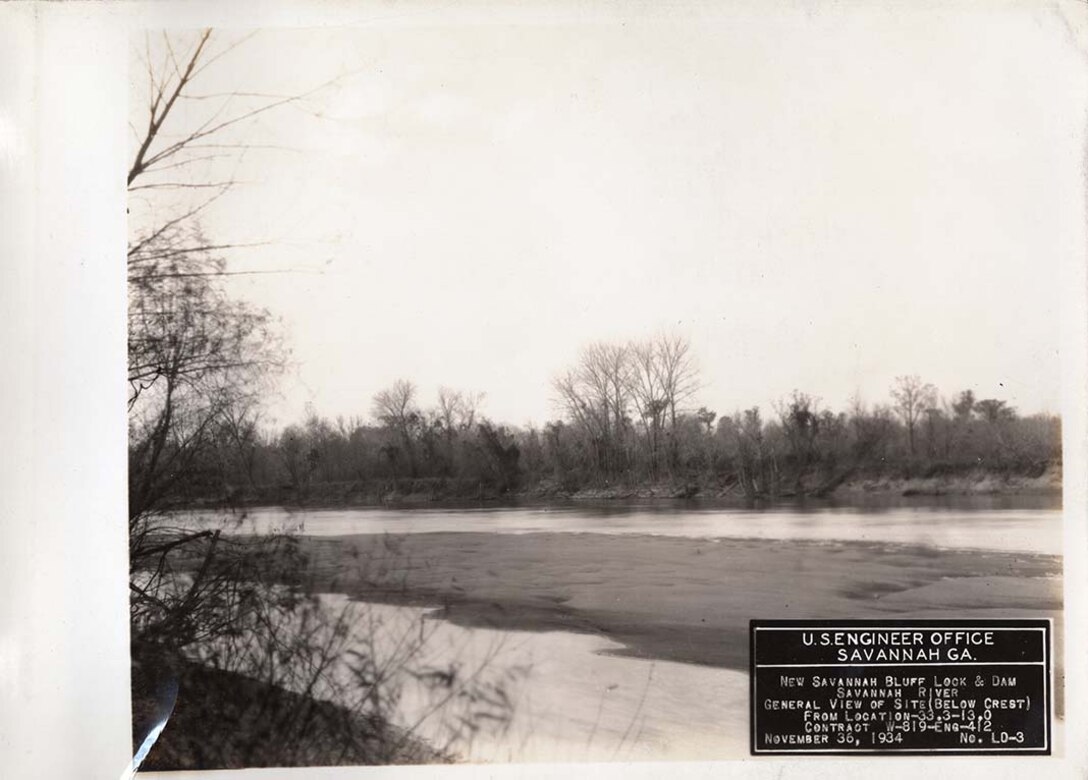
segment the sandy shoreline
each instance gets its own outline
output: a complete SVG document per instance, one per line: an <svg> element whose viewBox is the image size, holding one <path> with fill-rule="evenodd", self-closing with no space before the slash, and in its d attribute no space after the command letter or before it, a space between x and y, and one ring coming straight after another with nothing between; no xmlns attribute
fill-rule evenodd
<svg viewBox="0 0 1088 780"><path fill-rule="evenodd" d="M426 533L400 537L365 535L303 539L303 545L311 560L312 587L323 592L338 592L360 600L441 607L440 617L461 625L524 630L559 630L598 634L625 645L620 654L747 670L748 621L753 618L1054 617L1060 645L1062 559L1055 556L870 543L677 538L656 536L549 533L510 535L479 533Z"/></svg>

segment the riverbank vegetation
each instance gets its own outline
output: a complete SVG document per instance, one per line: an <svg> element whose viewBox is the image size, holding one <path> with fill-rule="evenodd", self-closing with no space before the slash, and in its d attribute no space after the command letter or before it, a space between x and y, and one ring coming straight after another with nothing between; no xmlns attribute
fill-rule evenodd
<svg viewBox="0 0 1088 780"><path fill-rule="evenodd" d="M787 497L825 497L838 491L954 492L1053 491L1060 487L1061 419L1049 414L1022 415L1000 398L979 398L970 388L945 395L916 376L899 376L881 403L869 404L855 398L846 409L831 409L811 395L797 390L768 409L753 407L722 415L698 403L699 377L690 342L677 336L663 335L640 343L590 345L571 368L557 374L552 391L562 416L541 426L515 426L494 421L483 415L484 394L441 388L432 404L426 404L414 383L403 379L375 395L367 417L327 419L313 411L305 421L276 430L263 427L256 406L218 422L196 476L175 497L178 504L222 501L248 503L373 503L401 499L475 499L514 496L672 497L727 496L754 500Z"/></svg>
<svg viewBox="0 0 1088 780"><path fill-rule="evenodd" d="M285 533L246 538L179 526L169 514L178 497L203 488L209 464L216 463L233 432L238 442L285 363L286 353L272 314L230 294L225 255L237 247L207 237L201 220L206 210L234 187L234 178L208 179L206 167L212 159L236 159L254 147L246 133L255 119L276 108L300 103L306 96L278 96L244 92L202 93L201 73L238 47L206 30L184 36L148 35L134 72L147 75L139 93L144 111L132 121L133 153L127 174L131 227L127 257L128 307L128 498L130 629L133 707L133 768L204 769L264 766L430 762L452 760L459 742L484 726L501 727L510 714L502 682L460 665L457 658L431 658L427 645L430 631L421 618L395 629L359 614L360 606L324 604L308 579L310 570L297 536ZM355 562L384 592L407 565L388 552L379 560ZM410 687L430 704L407 721L403 693Z"/></svg>

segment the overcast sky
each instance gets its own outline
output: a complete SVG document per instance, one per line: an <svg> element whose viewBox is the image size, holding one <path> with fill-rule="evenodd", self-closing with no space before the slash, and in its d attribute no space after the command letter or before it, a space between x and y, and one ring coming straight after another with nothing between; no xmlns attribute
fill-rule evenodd
<svg viewBox="0 0 1088 780"><path fill-rule="evenodd" d="M369 415L371 396L400 377L414 380L428 405L441 385L486 392L485 413L517 425L556 417L549 383L593 340L626 340L665 330L690 337L704 385L695 403L723 413L772 402L799 388L840 409L856 391L868 402L884 402L895 375L917 373L949 395L963 388L1005 399L1025 412L1060 409L1059 272L1084 211L1079 170L1084 83L1074 83L1058 21L1045 10L980 12L848 9L759 11L755 6L641 19L612 12L587 21L463 24L435 14L348 30L263 31L205 72L203 90L299 92L340 74L343 80L306 105L323 116L288 107L247 130L247 140L289 148L251 153L237 170L248 183L219 204L206 225L217 241L272 239L273 244L231 255L234 269L293 271L238 280L234 290L282 317L295 362L270 407L280 424L300 419L308 402L322 415Z"/></svg>

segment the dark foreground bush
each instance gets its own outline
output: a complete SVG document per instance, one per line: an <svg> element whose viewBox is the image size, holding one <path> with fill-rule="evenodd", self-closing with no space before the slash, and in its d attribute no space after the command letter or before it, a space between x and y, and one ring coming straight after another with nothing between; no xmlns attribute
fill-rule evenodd
<svg viewBox="0 0 1088 780"><path fill-rule="evenodd" d="M143 764L143 768L194 769L447 762L481 729L503 729L513 713L513 700L505 691L520 672L501 668L501 642L476 656L462 656L430 641L440 626L420 611L392 612L366 602L323 598L317 577L323 567L302 553L297 536L226 536L213 532L160 528L143 536L147 549L160 551L155 569L140 568L133 578L133 711L135 752L161 724L162 734ZM353 576L361 595L396 592L411 565L396 540L389 537L377 551L354 559L341 574Z"/></svg>
<svg viewBox="0 0 1088 780"><path fill-rule="evenodd" d="M133 738L135 754L155 727L164 726L139 769L145 771L307 766L448 763L453 758L374 716L363 716L334 704L309 698L235 673L211 669L192 662L133 657Z"/></svg>

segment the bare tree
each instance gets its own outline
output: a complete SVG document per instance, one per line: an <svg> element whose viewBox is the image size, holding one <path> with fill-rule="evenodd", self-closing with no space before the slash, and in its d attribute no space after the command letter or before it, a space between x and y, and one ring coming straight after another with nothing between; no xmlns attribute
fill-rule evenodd
<svg viewBox="0 0 1088 780"><path fill-rule="evenodd" d="M937 406L937 389L931 384L922 382L919 376L915 375L897 377L891 392L894 403L894 408L906 427L908 435L909 452L913 456L915 452L915 432L917 422L926 409Z"/></svg>
<svg viewBox="0 0 1088 780"><path fill-rule="evenodd" d="M241 603L221 596L233 587L211 561L224 561L217 531L178 531L165 522L161 512L202 479L221 428L236 429L256 405L271 378L284 366L285 352L271 314L230 296L221 282L229 273L225 255L234 247L208 239L199 222L200 213L233 184L232 179L204 180L193 170L201 163L241 154L245 147L226 131L290 100L233 93L212 98L192 91L202 73L238 44L215 48L211 30L203 30L185 45L167 35L145 41L143 55L147 81L146 122L140 130L133 122L133 156L126 173L131 203L153 204L145 221L134 220L128 251L129 513L131 581L134 643L150 637L172 642L175 650L189 641L192 631L182 630L196 606L222 605L224 613L210 623L223 622ZM188 543L198 544L208 557L203 572L182 595L168 603L157 590L168 552ZM205 120L187 128L179 114L184 103L210 99ZM194 202L178 193L202 193ZM179 628L172 637L162 629L165 625ZM162 201L164 191L175 195Z"/></svg>
<svg viewBox="0 0 1088 780"><path fill-rule="evenodd" d="M224 410L219 427L219 436L222 443L225 475L234 474L242 474L246 488L256 489L257 485L255 472L260 438L260 427L262 413L257 399L252 399L252 403L232 405Z"/></svg>
<svg viewBox="0 0 1088 780"><path fill-rule="evenodd" d="M598 398L605 411L608 435L609 453L612 469L618 469L625 465L624 448L624 436L629 421L628 414L630 402L630 353L627 346L602 343L595 343L583 352L580 369L584 385L590 389L591 394Z"/></svg>
<svg viewBox="0 0 1088 780"><path fill-rule="evenodd" d="M669 401L659 359L659 351L654 341L644 341L630 345L631 369L629 374L631 397L643 426L646 439L649 471L652 479L658 479L660 440L669 406Z"/></svg>
<svg viewBox="0 0 1088 780"><path fill-rule="evenodd" d="M678 414L699 389L698 369L688 340L678 335L661 334L655 339L654 346L662 390L668 409L671 436L670 457L670 467L674 469L678 466L679 452L679 442L676 434Z"/></svg>
<svg viewBox="0 0 1088 780"><path fill-rule="evenodd" d="M753 407L744 411L740 425L742 462L746 462L746 480L745 488L749 496L771 494L777 494L779 481L777 461L772 448L768 451L759 407ZM742 483L745 479L745 474L742 473Z"/></svg>
<svg viewBox="0 0 1088 780"><path fill-rule="evenodd" d="M885 406L878 406L870 411L859 396L855 395L850 402L849 416L852 439L853 456L856 463L863 465L871 460L883 460L884 449L891 438L895 427L892 410Z"/></svg>
<svg viewBox="0 0 1088 780"><path fill-rule="evenodd" d="M439 388L438 395L438 408L439 416L445 429L454 431L471 429L475 423L477 413L485 395L479 392L468 392L458 391L444 386Z"/></svg>
<svg viewBox="0 0 1088 780"><path fill-rule="evenodd" d="M616 345L599 342L584 348L576 367L555 380L553 385L560 403L571 421L583 429L592 442L596 467L601 472L609 474L616 473L627 463L624 454L624 436L629 424L629 408L631 403L630 350L626 345Z"/></svg>
<svg viewBox="0 0 1088 780"><path fill-rule="evenodd" d="M456 459L455 442L457 436L471 430L475 424L478 411L484 397L484 393L459 391L443 386L438 390L438 404L436 412L445 441L446 470L452 473Z"/></svg>
<svg viewBox="0 0 1088 780"><path fill-rule="evenodd" d="M153 189L203 189L215 195L235 184L231 179L190 178L187 174L197 164L218 161L236 162L241 155L254 149L257 145L230 134L261 116L290 105L300 105L341 80L339 75L300 94L275 94L238 90L219 92L200 92L201 78L211 66L229 55L251 38L252 34L220 44L212 29L203 29L187 40L164 32L160 36L147 35L139 57L146 72L147 100L144 124L130 123L136 148L127 173L129 192ZM191 122L183 126L176 117L195 105L202 107Z"/></svg>
<svg viewBox="0 0 1088 780"><path fill-rule="evenodd" d="M553 380L552 385L559 403L572 425L588 439L593 454L592 461L593 468L599 473L606 468L606 447L608 435L608 416L606 407L588 393L576 370L570 370ZM558 441L558 430L554 435Z"/></svg>
<svg viewBox="0 0 1088 780"><path fill-rule="evenodd" d="M410 380L398 380L390 387L377 393L373 399L372 410L376 418L384 424L399 428L407 424L413 417L418 415L419 411L415 401L417 390L415 385Z"/></svg>
<svg viewBox="0 0 1088 780"><path fill-rule="evenodd" d="M422 418L415 399L417 393L415 385L407 380L397 380L392 386L376 394L373 400L372 410L375 417L398 436L408 457L410 472L413 477L416 475L417 467L413 433Z"/></svg>
<svg viewBox="0 0 1088 780"><path fill-rule="evenodd" d="M824 425L825 418L820 409L819 400L799 391L795 390L788 401L777 404L781 427L785 434L794 470L795 490L798 494L804 494L804 478L816 456L816 440Z"/></svg>
<svg viewBox="0 0 1088 780"><path fill-rule="evenodd" d="M679 462L679 424L685 403L691 399L698 387L698 374L688 341L680 337L663 335L650 340L621 344L596 342L583 350L575 367L552 382L558 399L569 420L583 430L592 443L596 467L599 472L617 474L631 465L630 447L633 437L631 414L632 406L645 435L647 467L652 479L657 477L660 463L661 439L666 430L669 435L669 466L673 471Z"/></svg>
<svg viewBox="0 0 1088 780"><path fill-rule="evenodd" d="M945 438L947 442L947 434L948 420L942 408L930 406L924 410L925 420L925 434L927 455L932 458L938 454L941 431L945 431Z"/></svg>

